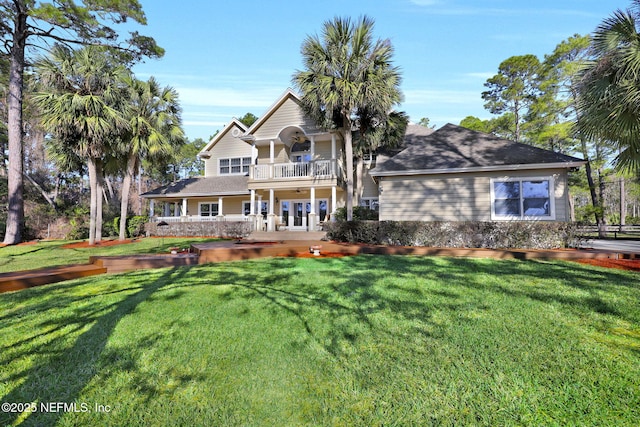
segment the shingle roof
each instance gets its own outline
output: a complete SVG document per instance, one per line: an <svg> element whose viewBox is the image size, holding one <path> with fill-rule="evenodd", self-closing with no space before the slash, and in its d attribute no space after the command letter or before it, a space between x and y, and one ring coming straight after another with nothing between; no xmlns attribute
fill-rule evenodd
<svg viewBox="0 0 640 427"><path fill-rule="evenodd" d="M405 139L411 142L406 149L392 157L378 162L375 168L370 171L373 176L401 174L406 172L417 173L449 173L478 169L513 169L519 166L534 165L544 167L575 167L586 163L581 159L507 140L488 134L470 130L450 123L430 134L409 133L409 128Z"/></svg>
<svg viewBox="0 0 640 427"><path fill-rule="evenodd" d="M160 196L167 197L187 197L210 196L235 195L243 195L248 194L248 176L236 175L231 176L199 177L186 178L171 184L163 186L142 194L141 197L152 198Z"/></svg>

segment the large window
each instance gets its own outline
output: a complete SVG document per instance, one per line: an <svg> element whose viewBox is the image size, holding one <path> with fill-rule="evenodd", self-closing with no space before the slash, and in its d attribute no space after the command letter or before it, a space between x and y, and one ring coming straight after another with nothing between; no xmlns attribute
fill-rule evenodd
<svg viewBox="0 0 640 427"><path fill-rule="evenodd" d="M542 178L526 178L492 179L491 184L492 212L492 219L547 219L551 220L555 219L554 200L552 195L553 181L552 177L544 177Z"/></svg>
<svg viewBox="0 0 640 427"><path fill-rule="evenodd" d="M219 207L218 203L200 203L199 206L199 215L205 217L210 217L217 216L219 213Z"/></svg>
<svg viewBox="0 0 640 427"><path fill-rule="evenodd" d="M379 202L378 198L362 198L360 201L360 205L374 211L378 211L379 209Z"/></svg>
<svg viewBox="0 0 640 427"><path fill-rule="evenodd" d="M239 157L235 158L227 158L219 159L219 175L234 174L243 175L249 173L249 167L251 163L251 157Z"/></svg>

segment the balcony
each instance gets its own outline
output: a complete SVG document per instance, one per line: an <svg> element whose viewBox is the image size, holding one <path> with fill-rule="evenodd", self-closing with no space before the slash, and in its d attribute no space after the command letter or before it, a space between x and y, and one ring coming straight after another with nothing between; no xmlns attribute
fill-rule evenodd
<svg viewBox="0 0 640 427"><path fill-rule="evenodd" d="M317 160L309 162L296 162L265 164L253 165L250 167L249 178L256 181L291 179L303 178L307 179L312 178L330 179L338 176L339 171L335 160Z"/></svg>

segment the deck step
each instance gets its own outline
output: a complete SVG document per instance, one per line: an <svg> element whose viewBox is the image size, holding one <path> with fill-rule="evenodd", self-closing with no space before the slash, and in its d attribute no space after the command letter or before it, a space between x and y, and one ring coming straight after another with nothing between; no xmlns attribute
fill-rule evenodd
<svg viewBox="0 0 640 427"><path fill-rule="evenodd" d="M198 255L194 253L187 253L185 254L170 254L148 255L114 256L91 256L89 262L98 266L105 268L107 273L116 273L144 269L162 268L167 267L194 265L198 265Z"/></svg>
<svg viewBox="0 0 640 427"><path fill-rule="evenodd" d="M87 264L75 264L62 266L50 267L34 270L19 271L0 274L0 292L5 292L25 289L37 286L68 280L97 275L106 273L107 269L99 265Z"/></svg>
<svg viewBox="0 0 640 427"><path fill-rule="evenodd" d="M254 231L248 236L246 240L261 241L291 241L295 240L314 241L318 241L323 240L326 236L326 232L321 231L317 232L293 231L277 231L273 232L259 231Z"/></svg>

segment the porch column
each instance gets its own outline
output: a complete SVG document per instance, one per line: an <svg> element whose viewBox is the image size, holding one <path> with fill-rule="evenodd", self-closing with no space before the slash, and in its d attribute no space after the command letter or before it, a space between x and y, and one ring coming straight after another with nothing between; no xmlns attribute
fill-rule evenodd
<svg viewBox="0 0 640 427"><path fill-rule="evenodd" d="M316 203L315 192L315 187L312 186L310 189L310 211L308 215L308 220L309 222L308 227L308 231L315 231L316 227L316 211L315 207Z"/></svg>
<svg viewBox="0 0 640 427"><path fill-rule="evenodd" d="M272 231L276 231L276 224L274 210L274 201L275 199L274 194L274 190L270 188L269 193L269 205L267 219L267 231L272 232Z"/></svg>
<svg viewBox="0 0 640 427"><path fill-rule="evenodd" d="M155 202L155 200L154 199L150 199L149 202L149 217L151 221L154 216Z"/></svg>
<svg viewBox="0 0 640 427"><path fill-rule="evenodd" d="M330 220L335 222L336 218L335 218L337 199L337 190L336 186L332 186L331 205L331 215Z"/></svg>
<svg viewBox="0 0 640 427"><path fill-rule="evenodd" d="M315 176L315 136L312 135L310 138L310 154L311 158L310 167L309 173L311 177Z"/></svg>
<svg viewBox="0 0 640 427"><path fill-rule="evenodd" d="M256 197L256 193L254 189L250 189L250 209L248 217L248 220L253 224L253 228L256 232L261 230L261 226L257 220L256 211L255 213Z"/></svg>
<svg viewBox="0 0 640 427"><path fill-rule="evenodd" d="M163 216L167 217L171 215L171 203L165 201L164 203L163 201Z"/></svg>
<svg viewBox="0 0 640 427"><path fill-rule="evenodd" d="M182 216L185 217L187 216L187 198L183 198L182 201Z"/></svg>
<svg viewBox="0 0 640 427"><path fill-rule="evenodd" d="M270 159L269 176L272 180L274 177L274 171L275 151L275 145L274 140L270 140Z"/></svg>
<svg viewBox="0 0 640 427"><path fill-rule="evenodd" d="M250 215L254 215L256 214L255 209L256 193L254 189L250 190Z"/></svg>
<svg viewBox="0 0 640 427"><path fill-rule="evenodd" d="M174 202L174 215L175 217L179 217L180 215L180 206L179 202Z"/></svg>
<svg viewBox="0 0 640 427"><path fill-rule="evenodd" d="M222 218L224 216L223 211L223 197L219 197L218 202L218 217Z"/></svg>
<svg viewBox="0 0 640 427"><path fill-rule="evenodd" d="M261 208L262 204L262 195L258 196L257 204L258 208L256 212L257 230L260 231L264 231L264 220L267 219L263 217Z"/></svg>
<svg viewBox="0 0 640 427"><path fill-rule="evenodd" d="M331 160L332 160L331 164L331 168L332 176L336 176L336 169L335 171L336 165L336 137L335 133L331 133Z"/></svg>

